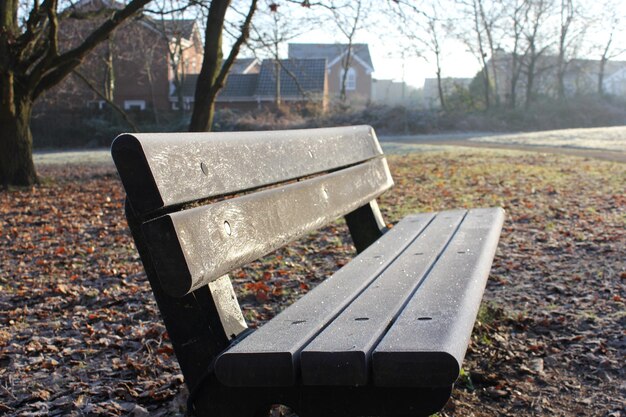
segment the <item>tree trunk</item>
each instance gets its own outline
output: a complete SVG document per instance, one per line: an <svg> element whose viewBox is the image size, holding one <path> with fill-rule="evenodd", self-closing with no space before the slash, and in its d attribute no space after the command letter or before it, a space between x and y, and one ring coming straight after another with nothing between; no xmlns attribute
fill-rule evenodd
<svg viewBox="0 0 626 417"><path fill-rule="evenodd" d="M279 59L277 55L275 55L275 63L274 67L275 79L275 101L276 109L279 110L281 106L281 67Z"/></svg>
<svg viewBox="0 0 626 417"><path fill-rule="evenodd" d="M526 83L525 109L528 110L530 107L534 99L533 95L534 93L534 79L535 75L534 70L534 62L533 65L529 66L528 71Z"/></svg>
<svg viewBox="0 0 626 417"><path fill-rule="evenodd" d="M486 109L490 109L491 105L490 100L490 82L487 63L486 58L487 55L484 48L484 44L481 33L479 20L480 20L477 1L473 1L473 9L474 29L476 33L478 43L479 53L479 60L482 65L484 94L485 104Z"/></svg>
<svg viewBox="0 0 626 417"><path fill-rule="evenodd" d="M525 109L527 110L530 108L531 104L534 100L534 89L535 73L537 60L537 56L536 50L533 45L531 45L529 59L527 67L526 82L526 86Z"/></svg>
<svg viewBox="0 0 626 417"><path fill-rule="evenodd" d="M38 179L32 158L32 136L30 128L30 120L32 109L32 102L26 97L13 97L14 106L0 106L0 140L0 182L5 189L8 185L29 186L38 183ZM5 98L3 94L3 103Z"/></svg>
<svg viewBox="0 0 626 417"><path fill-rule="evenodd" d="M350 38L348 43L346 56L345 60L342 64L343 72L341 80L340 99L341 103L345 103L347 98L346 87L346 83L349 69L350 69L351 60L352 38Z"/></svg>
<svg viewBox="0 0 626 417"><path fill-rule="evenodd" d="M605 69L607 60L605 56L603 56L600 61L600 67L598 75L598 80L597 91L599 96L602 97L605 95L604 88L604 83Z"/></svg>
<svg viewBox="0 0 626 417"><path fill-rule="evenodd" d="M198 77L195 94L195 100L189 128L189 131L194 132L210 131L213 123L215 104L214 102L218 92L216 82L222 66L223 55L222 48L222 35L225 17L226 12L230 4L230 0L213 0L210 6L205 33L205 38L204 57L200 73Z"/></svg>
<svg viewBox="0 0 626 417"><path fill-rule="evenodd" d="M517 105L517 84L519 72L518 67L518 60L517 55L514 51L512 54L511 72L511 76L509 96L509 105L511 109L515 109Z"/></svg>
<svg viewBox="0 0 626 417"><path fill-rule="evenodd" d="M564 57L560 54L558 58L557 79L557 99L561 101L565 100L565 64Z"/></svg>
<svg viewBox="0 0 626 417"><path fill-rule="evenodd" d="M436 73L437 79L437 85L439 98L441 107L443 111L447 111L445 100L445 97L443 89L441 74L441 70L439 69L438 68Z"/></svg>

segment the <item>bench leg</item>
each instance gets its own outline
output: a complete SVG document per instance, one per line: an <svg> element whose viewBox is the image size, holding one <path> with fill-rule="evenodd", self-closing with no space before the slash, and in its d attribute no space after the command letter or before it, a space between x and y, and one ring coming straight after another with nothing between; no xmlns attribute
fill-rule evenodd
<svg viewBox="0 0 626 417"><path fill-rule="evenodd" d="M158 278L142 233L139 220L135 215L133 210L127 200L126 205L126 214L127 220L159 309L166 327L187 386L191 392L197 391L194 398L206 398L209 394L209 386L206 382L207 373L214 358L229 345L229 339L219 318L218 310L208 287L204 287L181 298L172 297L165 293L161 286ZM197 400L195 408L197 416L204 416L215 415L210 408L206 408L206 403Z"/></svg>
<svg viewBox="0 0 626 417"><path fill-rule="evenodd" d="M386 225L377 204L376 200L372 200L371 202L349 213L345 217L352 239L358 253L360 253L382 236L386 229Z"/></svg>

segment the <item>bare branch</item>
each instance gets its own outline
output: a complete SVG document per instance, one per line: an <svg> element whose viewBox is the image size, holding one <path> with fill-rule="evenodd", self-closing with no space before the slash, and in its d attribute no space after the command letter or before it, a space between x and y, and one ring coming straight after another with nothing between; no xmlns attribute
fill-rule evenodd
<svg viewBox="0 0 626 417"><path fill-rule="evenodd" d="M81 63L85 56L90 52L112 32L127 19L139 11L139 10L151 0L132 0L129 4L122 9L117 11L88 36L82 43L75 48L53 59L44 69L43 76L39 78L40 74L35 74L28 84L32 86L31 98L35 100L41 93L59 82Z"/></svg>
<svg viewBox="0 0 626 417"><path fill-rule="evenodd" d="M210 94L216 96L220 89L223 88L225 82L228 74L239 52L241 47L247 40L249 36L252 18L257 8L257 4L258 0L252 0L244 22L242 23L240 35L232 46L228 57L222 66L213 86L212 85Z"/></svg>
<svg viewBox="0 0 626 417"><path fill-rule="evenodd" d="M99 97L115 110L131 128L135 132L139 132L137 125L129 118L128 114L106 95L97 88L86 76L76 69L71 72L75 75L85 83L90 90L91 90Z"/></svg>

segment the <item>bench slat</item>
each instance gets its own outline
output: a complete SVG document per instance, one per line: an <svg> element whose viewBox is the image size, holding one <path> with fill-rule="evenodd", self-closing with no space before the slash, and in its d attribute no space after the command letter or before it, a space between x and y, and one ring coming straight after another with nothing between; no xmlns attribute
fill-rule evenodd
<svg viewBox="0 0 626 417"><path fill-rule="evenodd" d="M372 360L375 385L381 386L446 386L452 384L458 376L481 300L497 245L504 218L504 211L500 208L471 210L448 248L386 335L374 351Z"/></svg>
<svg viewBox="0 0 626 417"><path fill-rule="evenodd" d="M439 212L431 223L420 235L372 284L304 349L301 355L302 380L305 385L338 385L359 386L368 384L371 352L406 302L444 250L466 214L466 210Z"/></svg>
<svg viewBox="0 0 626 417"><path fill-rule="evenodd" d="M399 223L349 263L306 295L238 344L232 347L218 358L215 369L217 378L224 384L231 386L287 386L294 385L296 380L296 361L303 346L322 330L323 326L339 314L346 305L357 296L414 240L433 218L433 214L422 214L409 217Z"/></svg>
<svg viewBox="0 0 626 417"><path fill-rule="evenodd" d="M206 284L237 267L252 261L311 231L315 230L373 200L392 185L386 160L379 158L329 174L223 201L166 215L143 224L142 228L150 248L160 281L164 289L173 296L181 296Z"/></svg>
<svg viewBox="0 0 626 417"><path fill-rule="evenodd" d="M124 134L115 139L112 146L112 155L130 201L135 211L142 215L161 208L221 195L229 194L341 168L380 156L382 152L373 129L368 126L281 131L200 133L164 133Z"/></svg>

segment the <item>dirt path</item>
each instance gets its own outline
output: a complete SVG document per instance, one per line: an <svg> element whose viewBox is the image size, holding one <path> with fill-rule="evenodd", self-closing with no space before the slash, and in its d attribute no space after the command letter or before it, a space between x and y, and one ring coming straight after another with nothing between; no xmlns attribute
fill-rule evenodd
<svg viewBox="0 0 626 417"><path fill-rule="evenodd" d="M455 147L490 148L529 151L556 154L562 154L600 159L626 163L626 127L607 127L609 128L568 129L539 132L498 135L491 133L453 133L422 135L396 136L382 136L380 141L389 146L393 144L398 144L406 150L410 146L423 145Z"/></svg>

